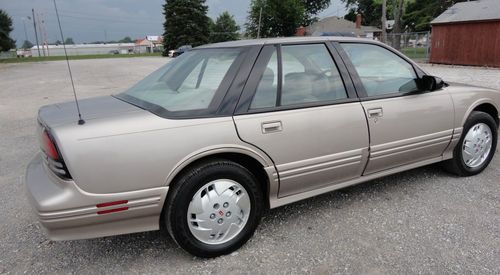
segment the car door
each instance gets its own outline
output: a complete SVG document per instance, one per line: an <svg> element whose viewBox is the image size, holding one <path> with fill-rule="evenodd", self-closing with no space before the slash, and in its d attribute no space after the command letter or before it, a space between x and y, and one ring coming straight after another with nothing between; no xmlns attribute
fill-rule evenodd
<svg viewBox="0 0 500 275"><path fill-rule="evenodd" d="M454 109L451 97L445 90L433 91L420 91L418 85L418 76L413 65L403 58L390 50L377 44L361 43L341 43L337 47L353 78L368 121L370 134L370 156L364 175L369 174L417 162L440 157L448 145L452 137Z"/></svg>
<svg viewBox="0 0 500 275"><path fill-rule="evenodd" d="M343 63L338 68L331 54L338 55L331 46L323 43L295 45L268 45L264 47L250 75L239 102L234 118L235 124L239 135L242 140L258 147L269 155L275 164L280 179L279 197L291 195L351 179L360 177L367 160L368 150L368 128L362 107L357 98L351 82L346 81L347 72Z"/></svg>

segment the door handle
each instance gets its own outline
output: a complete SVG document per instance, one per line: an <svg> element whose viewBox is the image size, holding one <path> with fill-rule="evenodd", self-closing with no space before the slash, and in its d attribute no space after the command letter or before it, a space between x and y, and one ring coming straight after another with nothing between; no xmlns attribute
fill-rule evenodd
<svg viewBox="0 0 500 275"><path fill-rule="evenodd" d="M282 131L282 122L280 121L274 121L270 122L263 122L261 125L263 135L264 134L269 133L278 132Z"/></svg>
<svg viewBox="0 0 500 275"><path fill-rule="evenodd" d="M367 110L368 116L370 118L382 117L383 115L383 110L380 106L380 108L372 108Z"/></svg>

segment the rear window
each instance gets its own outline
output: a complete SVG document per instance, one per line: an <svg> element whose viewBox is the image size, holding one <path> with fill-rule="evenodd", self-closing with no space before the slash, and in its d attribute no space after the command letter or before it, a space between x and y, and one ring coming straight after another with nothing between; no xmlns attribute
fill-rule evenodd
<svg viewBox="0 0 500 275"><path fill-rule="evenodd" d="M181 55L142 80L122 94L118 95L118 97L136 105L157 113L161 110L168 112L180 112L195 111L202 112L212 108L218 91L221 84L242 51L240 48L226 48L222 49L205 49L189 51Z"/></svg>

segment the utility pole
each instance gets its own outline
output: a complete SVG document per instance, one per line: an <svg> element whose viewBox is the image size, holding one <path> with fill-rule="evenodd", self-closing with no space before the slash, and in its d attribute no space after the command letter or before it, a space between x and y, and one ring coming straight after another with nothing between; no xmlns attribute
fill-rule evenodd
<svg viewBox="0 0 500 275"><path fill-rule="evenodd" d="M41 32L42 40L43 38L43 43L45 47L47 52L47 56L50 56L49 48L48 43L48 38L45 21L44 18L44 14L42 13L38 15L40 19L39 26Z"/></svg>
<svg viewBox="0 0 500 275"><path fill-rule="evenodd" d="M382 19L381 17L382 25L382 35L381 40L383 43L387 43L386 23L386 4L387 0L383 0L382 5Z"/></svg>
<svg viewBox="0 0 500 275"><path fill-rule="evenodd" d="M34 9L32 9L32 14L33 18L32 16L33 21L35 34L37 47L38 51L38 56L41 57L41 55L39 45L37 32L36 25L36 20L35 16Z"/></svg>
<svg viewBox="0 0 500 275"><path fill-rule="evenodd" d="M40 14L37 13L38 33L39 33L41 37L42 47L42 51L44 55L45 57L46 55L46 53L44 45L44 41L43 34L41 26Z"/></svg>
<svg viewBox="0 0 500 275"><path fill-rule="evenodd" d="M263 8L261 6L259 14L259 18L258 29L257 38L260 38L261 20L262 18L262 12Z"/></svg>
<svg viewBox="0 0 500 275"><path fill-rule="evenodd" d="M25 21L26 18L24 17L22 18L24 30L25 36L25 40L28 41L28 37L27 32Z"/></svg>

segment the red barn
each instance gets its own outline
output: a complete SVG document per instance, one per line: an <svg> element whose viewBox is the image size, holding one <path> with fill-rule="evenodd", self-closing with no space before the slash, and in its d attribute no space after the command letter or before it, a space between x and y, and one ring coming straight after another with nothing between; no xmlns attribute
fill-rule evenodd
<svg viewBox="0 0 500 275"><path fill-rule="evenodd" d="M432 28L432 42L429 62L433 63L500 67L500 1L496 0L477 0L479 1L462 2L454 5L431 22Z"/></svg>

